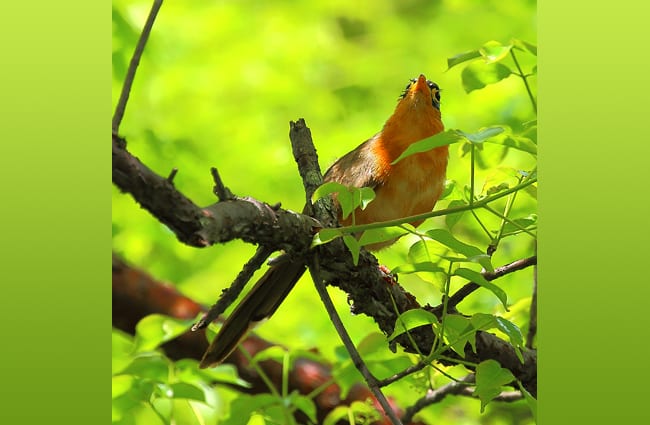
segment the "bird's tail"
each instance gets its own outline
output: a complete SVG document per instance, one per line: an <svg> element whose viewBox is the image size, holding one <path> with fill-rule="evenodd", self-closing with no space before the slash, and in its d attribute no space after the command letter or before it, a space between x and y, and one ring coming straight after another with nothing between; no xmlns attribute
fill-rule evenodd
<svg viewBox="0 0 650 425"><path fill-rule="evenodd" d="M307 268L303 262L291 262L287 255L282 255L279 262L269 268L253 287L225 322L205 353L200 363L200 369L218 365L235 350L237 346L245 336L248 330L258 322L269 317L274 313Z"/></svg>

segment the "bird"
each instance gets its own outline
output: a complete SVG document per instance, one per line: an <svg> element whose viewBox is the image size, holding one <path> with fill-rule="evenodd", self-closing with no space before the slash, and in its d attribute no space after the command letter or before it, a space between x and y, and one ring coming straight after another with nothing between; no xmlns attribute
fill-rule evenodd
<svg viewBox="0 0 650 425"><path fill-rule="evenodd" d="M354 213L355 225L398 219L432 211L443 191L449 154L447 145L409 156L395 163L394 162L411 144L444 131L440 110L440 87L420 73L418 78L411 79L400 96L394 111L379 132L333 163L323 176L323 183L336 182L349 187L371 187L375 193L374 199L363 209L357 209ZM271 316L287 296L306 269L305 261L294 261L285 254L265 272L226 320L206 351L199 365L200 369L220 365L233 352L250 329L260 321ZM339 223L344 226L351 225L352 216L342 217L335 193L332 199L338 212ZM365 247L371 251L376 251L389 245L396 240L390 240ZM423 222L419 220L409 223L416 227Z"/></svg>

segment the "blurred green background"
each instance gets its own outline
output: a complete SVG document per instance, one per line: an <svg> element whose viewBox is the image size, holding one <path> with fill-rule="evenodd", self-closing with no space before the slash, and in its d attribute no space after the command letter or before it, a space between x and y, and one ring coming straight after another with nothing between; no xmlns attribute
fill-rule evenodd
<svg viewBox="0 0 650 425"><path fill-rule="evenodd" d="M323 170L336 159L379 131L394 109L397 98L410 78L423 73L442 88L441 110L446 127L470 132L495 124L511 126L514 131L523 132L522 124L536 117L520 78L511 77L467 94L461 80L462 65L447 71L447 58L478 48L491 39L506 44L514 37L536 45L536 2L515 0L293 1L165 1L155 24L137 74L120 132L129 141L128 149L157 173L165 176L176 166L175 187L201 206L215 202L209 168L217 167L226 185L238 196L251 196L270 203L281 202L284 208L301 211L305 199L288 140L289 121L303 117L310 126ZM143 268L157 278L175 284L183 293L204 304L212 304L256 248L237 241L204 249L191 248L178 243L173 234L134 202L132 198L113 189L113 250L134 265ZM303 279L271 320L256 330L261 336L282 342L292 348L316 348L327 358L334 358L334 348L340 344L309 279ZM113 0L113 105L117 100L127 65L152 2L147 1ZM476 400L450 398L422 413L445 424L531 424L525 405L490 405L482 417ZM477 172L478 187L489 186L499 172L496 168L532 169L536 158L521 152L497 151L483 154L484 165ZM505 315L524 328L530 287L516 282L532 281L532 269L500 282L514 304L520 300L523 310L515 308ZM331 290L343 319L356 342L377 329L370 318L350 316L344 293ZM524 234L504 243L493 257L495 267L532 254L533 240ZM441 293L425 279L414 275L404 275L399 281L423 303L439 303ZM448 177L462 186L468 183L469 166L458 144L451 147ZM504 313L492 295L480 293L462 304L464 314L478 311ZM410 240L406 238L377 256L389 268L405 263ZM464 221L454 228L454 234L485 248L487 243L473 223ZM530 71L536 58L519 55L522 66ZM443 218L428 221L421 228L445 227ZM413 399L397 389L385 392L405 400ZM513 213L530 211L530 205L515 206Z"/></svg>

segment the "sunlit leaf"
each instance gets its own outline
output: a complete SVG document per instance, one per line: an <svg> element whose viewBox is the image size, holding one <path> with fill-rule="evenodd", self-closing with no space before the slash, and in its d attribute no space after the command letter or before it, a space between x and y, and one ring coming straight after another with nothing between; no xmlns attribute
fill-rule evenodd
<svg viewBox="0 0 650 425"><path fill-rule="evenodd" d="M460 254L473 261L477 262L483 266L486 270L491 271L494 269L491 263L490 257L478 248L460 241L453 236L447 229L433 229L426 232L427 236L445 245L455 252Z"/></svg>
<svg viewBox="0 0 650 425"><path fill-rule="evenodd" d="M352 256L353 264L356 266L358 263L361 245L360 247L359 243L356 238L350 235L344 235L343 240L345 244L349 250Z"/></svg>
<svg viewBox="0 0 650 425"><path fill-rule="evenodd" d="M487 142L502 145L532 154L537 156L537 145L529 138L521 136L512 135L508 135L503 137L498 137L487 140Z"/></svg>
<svg viewBox="0 0 650 425"><path fill-rule="evenodd" d="M340 229L336 228L326 228L321 230L314 235L312 242L311 247L313 247L327 243L337 238L342 236L343 234Z"/></svg>
<svg viewBox="0 0 650 425"><path fill-rule="evenodd" d="M312 398L302 395L294 391L289 397L289 402L296 407L302 412L310 419L312 423L317 423L316 414L316 406Z"/></svg>
<svg viewBox="0 0 650 425"><path fill-rule="evenodd" d="M503 385L513 382L515 379L510 371L501 367L499 363L494 360L487 360L480 363L476 369L476 387L474 393L478 396L481 401L481 412L483 412L488 403L501 393Z"/></svg>
<svg viewBox="0 0 650 425"><path fill-rule="evenodd" d="M448 130L424 139L410 145L408 147L397 159L393 161L391 165L394 165L403 159L414 154L428 151L437 147L443 146L455 143L463 139L457 130Z"/></svg>
<svg viewBox="0 0 650 425"><path fill-rule="evenodd" d="M398 238L408 233L407 231L402 228L397 226L391 227L386 227L371 229L364 231L358 242L360 246L365 246L374 244L393 240Z"/></svg>
<svg viewBox="0 0 650 425"><path fill-rule="evenodd" d="M445 272L445 269L436 264L432 262L423 262L419 263L409 263L400 265L392 269L392 272L396 274L407 274L421 272L429 272L438 273Z"/></svg>
<svg viewBox="0 0 650 425"><path fill-rule="evenodd" d="M500 126L493 126L491 127L483 128L474 133L468 133L458 130L457 131L463 136L471 142L477 144L486 141L491 138L504 132L504 128Z"/></svg>
<svg viewBox="0 0 650 425"><path fill-rule="evenodd" d="M499 300L500 300L506 311L508 310L507 305L507 296L505 291L496 285L488 281L479 273L475 271L469 269L463 268L459 268L454 271L455 275L462 277L479 285L489 290L496 295Z"/></svg>
<svg viewBox="0 0 650 425"><path fill-rule="evenodd" d="M136 331L135 342L137 351L149 351L154 349L166 342L186 332L194 323L194 319L186 320L176 319L168 316L157 314L153 314L145 317L136 325Z"/></svg>
<svg viewBox="0 0 650 425"><path fill-rule="evenodd" d="M170 384L171 396L172 398L176 398L185 399L195 400L205 402L205 395L204 391L200 388L194 385L188 383L182 382Z"/></svg>
<svg viewBox="0 0 650 425"><path fill-rule="evenodd" d="M517 39L513 39L512 41L511 39L512 44L520 49L528 52L536 56L537 56L537 46L522 40Z"/></svg>
<svg viewBox="0 0 650 425"><path fill-rule="evenodd" d="M485 59L485 62L489 64L500 61L506 57L510 51L513 45L504 45L496 41L489 41L482 46L479 50L480 55Z"/></svg>
<svg viewBox="0 0 650 425"><path fill-rule="evenodd" d="M494 83L498 82L511 75L511 69L500 63L496 63L486 64L479 61L469 65L463 70L461 74L463 86L466 92L469 93L475 90L480 89Z"/></svg>
<svg viewBox="0 0 650 425"><path fill-rule="evenodd" d="M468 318L455 314L449 314L444 319L444 332L448 343L452 349L454 351L463 358L465 357L465 347L469 342L474 348L475 344L475 335L476 331Z"/></svg>
<svg viewBox="0 0 650 425"><path fill-rule="evenodd" d="M474 50L472 51L464 52L447 59L448 69L452 68L452 67L464 62L472 60L481 56L480 50Z"/></svg>
<svg viewBox="0 0 650 425"><path fill-rule="evenodd" d="M421 309L412 309L400 314L396 321L394 331L387 339L391 340L409 330L422 326L438 324L439 322L436 316L431 312Z"/></svg>

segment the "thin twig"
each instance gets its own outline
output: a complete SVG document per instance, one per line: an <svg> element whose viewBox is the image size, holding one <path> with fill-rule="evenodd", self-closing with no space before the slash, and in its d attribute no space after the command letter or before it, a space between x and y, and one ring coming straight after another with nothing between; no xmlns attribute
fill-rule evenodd
<svg viewBox="0 0 650 425"><path fill-rule="evenodd" d="M355 366L363 376L370 389L388 417L394 425L401 425L402 423L396 415L378 385L378 380L374 377L361 357L345 328L327 291L325 283L320 276L320 268L317 254L310 259L309 270L319 295L333 324L349 354Z"/></svg>
<svg viewBox="0 0 650 425"><path fill-rule="evenodd" d="M178 171L178 168L173 168L167 178L167 181L172 184L173 184L173 181Z"/></svg>
<svg viewBox="0 0 650 425"><path fill-rule="evenodd" d="M430 405L442 401L447 395L454 394L459 394L465 390L467 386L472 384L475 378L475 374L470 374L459 380L452 382L434 390L429 390L425 396L420 399L412 406L408 408L402 418L405 424L412 422L413 416L422 409Z"/></svg>
<svg viewBox="0 0 650 425"><path fill-rule="evenodd" d="M259 246L255 253L244 266L229 288L224 290L218 300L202 318L197 323L192 326L191 330L195 331L206 327L228 308L237 298L246 284L252 277L255 271L261 267L269 256L274 251L264 246Z"/></svg>
<svg viewBox="0 0 650 425"><path fill-rule="evenodd" d="M155 20L159 10L162 5L163 0L154 0L152 7L137 44L126 74L120 97L116 106L112 121L112 132L117 135L123 117L138 66Z"/></svg>
<svg viewBox="0 0 650 425"><path fill-rule="evenodd" d="M537 255L530 257L518 260L503 266L497 268L492 272L483 272L482 274L488 282L508 274L537 264ZM469 295L482 286L474 282L470 282L454 293L449 299L449 305L453 307L457 305Z"/></svg>
<svg viewBox="0 0 650 425"><path fill-rule="evenodd" d="M225 186L216 168L212 166L211 172L214 182L215 182L214 191L220 201L226 201L231 200L236 198L231 191Z"/></svg>
<svg viewBox="0 0 650 425"><path fill-rule="evenodd" d="M425 362L420 362L407 368L402 371L387 378L377 381L377 386L382 387L387 386L411 374L421 370L431 363Z"/></svg>

